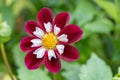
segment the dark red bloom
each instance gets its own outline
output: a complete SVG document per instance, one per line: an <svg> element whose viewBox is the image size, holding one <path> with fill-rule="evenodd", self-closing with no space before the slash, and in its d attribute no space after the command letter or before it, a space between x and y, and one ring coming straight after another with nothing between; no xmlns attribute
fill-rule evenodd
<svg viewBox="0 0 120 80"><path fill-rule="evenodd" d="M38 12L37 16L38 22L36 22L32 20L27 21L25 24L25 28L26 32L30 34L32 36L28 37L25 37L21 40L20 45L21 50L25 52L27 52L27 54L25 57L25 63L28 69L33 70L38 68L43 64L45 64L46 68L51 72L55 73L59 71L61 68L60 58L69 62L72 61L76 60L79 58L79 54L78 50L74 47L69 44L71 44L76 42L80 40L82 36L83 32L79 26L72 24L67 25L67 22L68 24L70 18L70 14L67 12L62 12L58 14L57 15L54 19L52 11L48 8L43 8Z"/></svg>

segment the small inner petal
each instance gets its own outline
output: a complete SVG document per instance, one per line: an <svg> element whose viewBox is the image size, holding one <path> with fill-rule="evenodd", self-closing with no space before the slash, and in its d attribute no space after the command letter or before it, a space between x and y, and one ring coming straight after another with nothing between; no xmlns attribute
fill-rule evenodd
<svg viewBox="0 0 120 80"><path fill-rule="evenodd" d="M56 58L55 52L52 50L48 50L48 60L49 58L50 62L52 57Z"/></svg>
<svg viewBox="0 0 120 80"><path fill-rule="evenodd" d="M44 34L43 30L38 27L36 27L36 29L33 33L34 35L40 38L41 38L45 35Z"/></svg>
<svg viewBox="0 0 120 80"><path fill-rule="evenodd" d="M58 40L64 42L68 42L68 39L66 34L62 34L62 35L58 37Z"/></svg>
<svg viewBox="0 0 120 80"><path fill-rule="evenodd" d="M55 25L54 28L54 34L56 35L60 32L60 28Z"/></svg>
<svg viewBox="0 0 120 80"><path fill-rule="evenodd" d="M63 45L57 45L56 47L58 51L60 54L60 55L63 54L65 46Z"/></svg>
<svg viewBox="0 0 120 80"><path fill-rule="evenodd" d="M30 46L33 47L41 46L42 42L42 40L38 39L32 39L31 42L34 43Z"/></svg>
<svg viewBox="0 0 120 80"><path fill-rule="evenodd" d="M36 55L36 58L42 58L44 56L46 49L42 47L37 49L32 53Z"/></svg>
<svg viewBox="0 0 120 80"><path fill-rule="evenodd" d="M46 32L51 32L52 30L52 26L50 22L46 23L48 24L44 23L44 26L46 30Z"/></svg>

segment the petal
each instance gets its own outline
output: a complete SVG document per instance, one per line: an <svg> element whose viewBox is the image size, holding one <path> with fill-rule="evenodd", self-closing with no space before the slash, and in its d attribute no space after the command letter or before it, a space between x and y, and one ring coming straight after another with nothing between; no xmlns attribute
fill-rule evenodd
<svg viewBox="0 0 120 80"><path fill-rule="evenodd" d="M43 8L38 12L37 16L38 22L40 26L44 27L44 23L46 23L50 22L52 25L53 15L52 11L48 8Z"/></svg>
<svg viewBox="0 0 120 80"><path fill-rule="evenodd" d="M20 47L23 52L25 52L35 48L37 47L39 46L34 47L34 48L32 47L33 43L32 44L31 40L36 39L38 38L32 37L24 37L20 42Z"/></svg>
<svg viewBox="0 0 120 80"><path fill-rule="evenodd" d="M56 73L61 69L61 64L59 59L56 55L56 58L52 57L50 61L48 58L48 54L45 59L45 65L47 69L51 72L55 74Z"/></svg>
<svg viewBox="0 0 120 80"><path fill-rule="evenodd" d="M36 37L43 38L44 34L44 31L38 27L36 27L35 31L33 33Z"/></svg>
<svg viewBox="0 0 120 80"><path fill-rule="evenodd" d="M73 43L79 41L82 37L83 32L81 28L79 26L72 24L69 25L64 28L63 29L60 33L59 35L66 34L67 35L68 43Z"/></svg>
<svg viewBox="0 0 120 80"><path fill-rule="evenodd" d="M79 54L78 50L74 47L69 45L65 45L65 47L64 52L61 56L62 59L67 61L70 62L78 59L79 58Z"/></svg>
<svg viewBox="0 0 120 80"><path fill-rule="evenodd" d="M55 25L61 29L67 24L70 19L70 14L67 12L62 12L58 14L57 14L54 21L54 25Z"/></svg>
<svg viewBox="0 0 120 80"><path fill-rule="evenodd" d="M38 39L33 39L31 40L32 44L31 47L37 47L42 45L42 40Z"/></svg>
<svg viewBox="0 0 120 80"><path fill-rule="evenodd" d="M26 65L28 69L33 70L39 68L42 64L44 60L43 58L38 58L40 59L36 58L36 56L37 55L33 54L34 49L33 51L31 51L28 53L27 54L25 57L25 65Z"/></svg>
<svg viewBox="0 0 120 80"><path fill-rule="evenodd" d="M25 28L26 32L32 35L34 35L33 32L34 31L36 30L36 27L42 28L35 22L36 21L30 20L25 23Z"/></svg>
<svg viewBox="0 0 120 80"><path fill-rule="evenodd" d="M41 47L37 49L32 53L36 55L36 58L43 58L43 57L45 53L46 49L42 47Z"/></svg>
<svg viewBox="0 0 120 80"><path fill-rule="evenodd" d="M56 56L54 51L52 50L48 50L48 58L51 62L51 58L54 57L56 60Z"/></svg>

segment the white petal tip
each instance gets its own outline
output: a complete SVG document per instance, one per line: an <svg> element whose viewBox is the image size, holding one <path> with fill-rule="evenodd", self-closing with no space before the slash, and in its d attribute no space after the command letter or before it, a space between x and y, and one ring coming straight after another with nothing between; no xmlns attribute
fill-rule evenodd
<svg viewBox="0 0 120 80"><path fill-rule="evenodd" d="M42 42L40 39L32 39L31 42L34 43L30 46L32 47L36 47L41 46Z"/></svg>
<svg viewBox="0 0 120 80"><path fill-rule="evenodd" d="M52 25L49 21L48 23L44 23L44 26L46 30L46 32L51 32L52 30Z"/></svg>
<svg viewBox="0 0 120 80"><path fill-rule="evenodd" d="M54 34L56 35L60 32L60 28L55 25L54 28Z"/></svg>
<svg viewBox="0 0 120 80"><path fill-rule="evenodd" d="M48 58L51 62L51 60L53 56L56 60L56 56L54 51L52 50L48 50Z"/></svg>
<svg viewBox="0 0 120 80"><path fill-rule="evenodd" d="M66 37L69 37L65 34L63 34L59 36L58 39L60 41L64 42L68 42L68 38Z"/></svg>
<svg viewBox="0 0 120 80"><path fill-rule="evenodd" d="M61 55L65 52L64 51L65 46L63 45L57 45L56 47L60 55Z"/></svg>
<svg viewBox="0 0 120 80"><path fill-rule="evenodd" d="M36 27L36 29L33 33L34 35L40 38L41 38L45 35L44 34L43 30L38 27Z"/></svg>
<svg viewBox="0 0 120 80"><path fill-rule="evenodd" d="M46 49L42 47L37 49L32 53L35 54L36 54L36 58L43 58L44 55L46 50L44 50Z"/></svg>

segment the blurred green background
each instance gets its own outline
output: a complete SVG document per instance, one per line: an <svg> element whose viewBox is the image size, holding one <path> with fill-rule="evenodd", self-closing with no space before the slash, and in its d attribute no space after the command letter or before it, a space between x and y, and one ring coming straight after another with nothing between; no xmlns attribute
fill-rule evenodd
<svg viewBox="0 0 120 80"><path fill-rule="evenodd" d="M26 69L24 62L24 59L25 53L22 52L19 47L20 39L21 41L22 37L26 36L26 33L24 29L24 25L27 20L35 20L36 22L36 15L39 10L44 7L48 7L52 9L54 14L54 16L58 13L64 11L68 11L71 15L71 19L70 23L78 25L83 29L84 33L83 37L80 41L73 45L78 48L78 49L80 53L80 57L78 61L69 63L64 61L61 61L62 65L62 67L61 71L56 74L56 80L120 80L120 67L119 69L120 63L120 0L0 0L0 44L4 43L7 56L13 73L17 80L53 80L53 78L52 73L48 72L48 70L43 66L39 69L34 71L30 71ZM11 80L8 75L0 50L0 80Z"/></svg>

